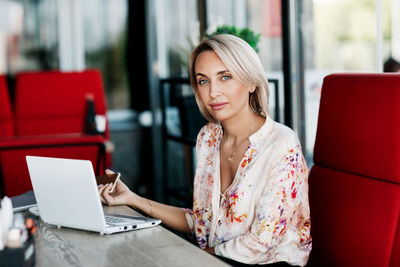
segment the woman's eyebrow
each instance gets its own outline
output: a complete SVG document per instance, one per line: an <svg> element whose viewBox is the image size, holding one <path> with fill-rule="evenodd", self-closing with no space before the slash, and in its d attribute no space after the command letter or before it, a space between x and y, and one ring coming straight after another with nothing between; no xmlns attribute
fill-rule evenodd
<svg viewBox="0 0 400 267"><path fill-rule="evenodd" d="M218 70L217 75L219 75L230 71L228 70L221 70L223 71L219 71Z"/></svg>
<svg viewBox="0 0 400 267"><path fill-rule="evenodd" d="M223 70L219 71L215 74L218 75L228 72L229 74L229 70ZM202 73L196 73L196 76L201 76L206 77L208 76Z"/></svg>

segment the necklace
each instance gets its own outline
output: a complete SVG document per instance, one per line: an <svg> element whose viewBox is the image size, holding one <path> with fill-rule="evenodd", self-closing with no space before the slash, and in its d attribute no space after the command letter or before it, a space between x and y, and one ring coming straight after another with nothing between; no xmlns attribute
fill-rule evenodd
<svg viewBox="0 0 400 267"><path fill-rule="evenodd" d="M244 145L242 144L246 144L248 140L248 138L247 138L239 144L233 151L229 152L228 151L228 155L227 160L229 161L233 161L237 151L241 149L240 148Z"/></svg>

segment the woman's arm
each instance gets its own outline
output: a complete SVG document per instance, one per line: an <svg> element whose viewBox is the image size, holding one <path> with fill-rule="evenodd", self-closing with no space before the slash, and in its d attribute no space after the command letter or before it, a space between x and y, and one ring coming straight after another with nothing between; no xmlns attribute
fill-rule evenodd
<svg viewBox="0 0 400 267"><path fill-rule="evenodd" d="M163 223L176 230L186 233L190 233L190 229L186 219L185 213L184 209L173 206L163 204L141 197L130 190L122 181L118 181L113 193L110 193L113 184L99 185L98 189L100 197L102 202L110 206L115 205L128 205L133 208L138 209L142 211L152 217L162 220ZM106 174L112 174L112 172L107 169Z"/></svg>
<svg viewBox="0 0 400 267"><path fill-rule="evenodd" d="M191 233L186 219L184 209L173 206L167 205L144 198L139 196L135 194L135 196L131 198L128 205L136 209L139 209L147 214L152 217L162 220L163 223L176 230L186 233Z"/></svg>

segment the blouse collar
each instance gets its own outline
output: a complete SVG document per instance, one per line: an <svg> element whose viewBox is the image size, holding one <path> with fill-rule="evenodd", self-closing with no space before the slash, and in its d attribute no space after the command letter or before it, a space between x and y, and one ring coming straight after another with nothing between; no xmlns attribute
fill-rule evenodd
<svg viewBox="0 0 400 267"><path fill-rule="evenodd" d="M264 123L256 132L249 137L250 142L251 144L258 143L266 139L268 135L268 133L272 123L272 118L268 115L267 115Z"/></svg>

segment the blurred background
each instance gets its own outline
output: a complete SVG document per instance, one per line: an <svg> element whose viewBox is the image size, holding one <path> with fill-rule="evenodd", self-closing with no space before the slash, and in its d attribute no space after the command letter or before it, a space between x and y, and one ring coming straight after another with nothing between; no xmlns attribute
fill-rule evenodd
<svg viewBox="0 0 400 267"><path fill-rule="evenodd" d="M274 119L291 127L298 133L310 168L317 124L321 84L325 75L336 72L381 72L387 60L400 60L400 0L159 0L0 0L0 72L11 78L19 72L52 70L75 71L94 68L101 71L106 97L111 136L115 149L113 155L113 169L123 172L123 180L132 188L142 194L159 200L185 206L190 204L191 185L195 163L194 144L196 133L204 122L198 115L188 82L188 61L191 50L207 34L214 32L218 26L226 25L249 29L260 35L258 46L261 59L271 86L270 110Z"/></svg>

